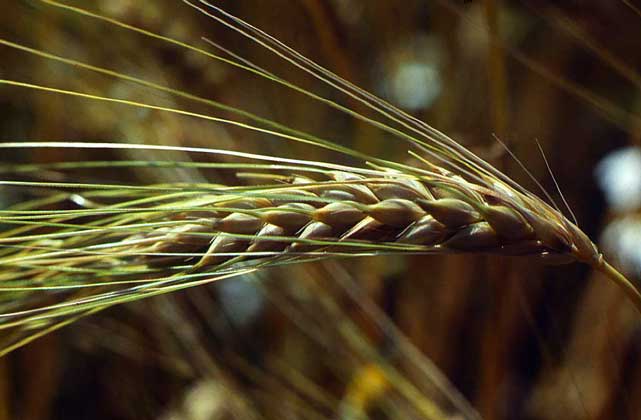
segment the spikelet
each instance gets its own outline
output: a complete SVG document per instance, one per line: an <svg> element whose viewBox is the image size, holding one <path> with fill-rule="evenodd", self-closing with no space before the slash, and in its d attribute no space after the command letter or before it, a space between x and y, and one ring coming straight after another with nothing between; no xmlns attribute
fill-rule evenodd
<svg viewBox="0 0 641 420"><path fill-rule="evenodd" d="M217 218L201 218L194 225L180 226L171 231L161 228L147 235L158 240L152 247L179 250L179 244L184 243L184 252L193 251L193 242L176 237L189 236L189 231L204 232L214 238L199 250L206 253L196 265L202 269L225 258L239 257L256 258L252 254L260 250L278 251L284 257L293 252L342 251L355 248L341 243L359 241L360 251L369 250L368 244L412 244L412 250L430 253L479 253L538 257L558 261L575 259L589 263L601 259L596 247L561 215L541 202L528 206L529 198L524 196L519 202L507 195L458 179L450 179L445 175L435 174L411 180L391 173L388 177L372 178L345 172L332 172L326 181L296 178L296 189L305 193L302 203L298 195L291 195L290 202L282 203L289 190L286 186L254 190L251 194L260 194L262 199L258 204L255 198L238 197L230 200L235 208L220 212ZM437 198L433 191L447 182L451 193L461 198ZM312 239L331 243L309 244ZM138 248L142 252L147 250L144 244ZM251 214L242 211L251 207Z"/></svg>

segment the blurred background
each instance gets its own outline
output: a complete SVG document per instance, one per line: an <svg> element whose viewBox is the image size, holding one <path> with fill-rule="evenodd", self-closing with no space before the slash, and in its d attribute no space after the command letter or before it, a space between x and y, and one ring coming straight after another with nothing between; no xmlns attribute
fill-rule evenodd
<svg viewBox="0 0 641 420"><path fill-rule="evenodd" d="M640 316L617 288L582 265L546 266L535 260L464 256L408 256L330 261L271 269L179 293L116 307L45 337L0 359L0 419L152 419L175 420L243 419L473 419L472 407L485 419L641 419ZM536 142L540 144L559 185L582 228L637 285L641 279L641 4L625 0L425 0L394 1L336 0L215 1L218 6L264 30L325 67L443 131L536 193L536 184L493 138L498 136L555 198L560 198ZM406 143L290 90L184 48L35 0L0 0L0 38L220 101L373 155L410 163ZM185 116L5 86L0 87L0 140L105 141L220 148L349 164L357 163L337 154ZM167 0L68 0L70 4L224 55L203 37L302 87L374 117L374 113L182 2ZM109 77L1 45L0 77L226 117L231 114L113 77ZM91 170L31 175L41 180L155 183L183 181L235 184L244 182L231 171L157 168ZM1 152L0 161L41 163L97 159L152 159L150 152L33 149ZM25 199L26 191L0 187L0 209ZM195 157L177 152L169 158L185 161Z"/></svg>

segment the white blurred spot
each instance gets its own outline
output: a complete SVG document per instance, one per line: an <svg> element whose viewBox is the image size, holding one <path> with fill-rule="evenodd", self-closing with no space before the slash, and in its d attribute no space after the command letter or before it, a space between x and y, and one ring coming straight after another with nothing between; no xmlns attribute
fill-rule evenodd
<svg viewBox="0 0 641 420"><path fill-rule="evenodd" d="M78 194L72 194L69 196L69 200L75 204L80 207L91 207L90 202L83 197L82 195Z"/></svg>
<svg viewBox="0 0 641 420"><path fill-rule="evenodd" d="M636 147L629 147L609 153L599 164L596 173L600 185L605 194L607 202L613 210L620 212L626 212L635 210L641 208L641 149Z"/></svg>
<svg viewBox="0 0 641 420"><path fill-rule="evenodd" d="M418 62L405 62L400 65L392 76L391 83L391 93L395 100L401 107L414 111L430 106L439 95L442 87L441 80L438 70L432 65Z"/></svg>
<svg viewBox="0 0 641 420"><path fill-rule="evenodd" d="M218 283L221 302L224 307L226 312L233 322L239 326L243 326L253 321L263 308L264 302L264 298L261 292L253 282L246 278L237 278L230 281L225 281Z"/></svg>
<svg viewBox="0 0 641 420"><path fill-rule="evenodd" d="M603 234L603 241L605 246L612 254L616 256L624 270L629 273L633 273L638 276L641 272L641 219L637 217L627 217L618 219L610 223L606 228Z"/></svg>
<svg viewBox="0 0 641 420"><path fill-rule="evenodd" d="M218 385L212 381L203 382L192 388L185 399L185 406L189 419L200 420L204 420L213 418L217 411L224 405L223 400L223 393Z"/></svg>
<svg viewBox="0 0 641 420"><path fill-rule="evenodd" d="M186 393L182 404L161 417L162 420L207 420L220 418L224 415L223 411L225 408L225 390L220 384L212 380L198 382L190 388Z"/></svg>
<svg viewBox="0 0 641 420"><path fill-rule="evenodd" d="M380 88L389 99L400 107L410 111L416 111L430 107L442 92L442 80L440 69L443 52L439 43L435 38L418 34L414 38L391 49L390 53L381 60L382 70Z"/></svg>

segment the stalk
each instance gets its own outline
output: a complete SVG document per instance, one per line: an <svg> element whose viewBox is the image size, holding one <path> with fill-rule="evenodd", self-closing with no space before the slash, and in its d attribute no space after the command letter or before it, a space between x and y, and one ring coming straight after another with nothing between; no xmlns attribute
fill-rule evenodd
<svg viewBox="0 0 641 420"><path fill-rule="evenodd" d="M606 276L620 287L634 305L637 311L641 314L641 294L631 281L626 278L626 277L603 258L600 258L592 267Z"/></svg>

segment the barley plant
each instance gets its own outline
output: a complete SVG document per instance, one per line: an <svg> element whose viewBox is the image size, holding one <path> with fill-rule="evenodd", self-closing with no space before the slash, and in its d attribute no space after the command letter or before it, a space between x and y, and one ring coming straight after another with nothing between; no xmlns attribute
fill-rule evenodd
<svg viewBox="0 0 641 420"><path fill-rule="evenodd" d="M589 154L572 133L553 130L566 100L586 109L593 120L637 139L640 125L633 106L621 105L562 74L575 42L603 68L639 88L641 80L632 66L594 40L573 8L532 6L525 2L375 2L221 2L190 0L172 2L5 0L0 75L4 113L0 151L0 352L1 356L0 418L155 418L178 419L249 418L439 418L634 418L639 378L619 366L609 375L600 370L634 353L641 299L632 269L628 279L610 264L594 241L598 220L586 223L575 192L591 180L569 177ZM87 369L86 392L100 409L81 408L83 397L64 392L66 371L73 371L74 360L63 361L65 351L107 366L105 376ZM354 70L370 57L357 48L359 21L380 26L378 53L402 45L369 75ZM537 45L547 42L535 22L557 30L559 58L546 58ZM406 43L396 32L411 34L423 8L429 12L430 31ZM610 15L638 24L641 13L623 0ZM540 279L552 276L567 300L548 300ZM519 360L540 365L536 374L521 377L508 365ZM480 143L456 141L424 121L433 121L466 139L482 138ZM371 77L382 81L376 95L356 85ZM457 41L459 57L442 57ZM638 371L636 361L616 364ZM567 149L557 149L549 142L567 142ZM262 20L276 35L258 29ZM575 129L577 137L598 133ZM579 279L594 276L587 289ZM449 77L446 67L461 64ZM318 57L331 71L306 56ZM516 65L525 76L512 76Z"/></svg>

